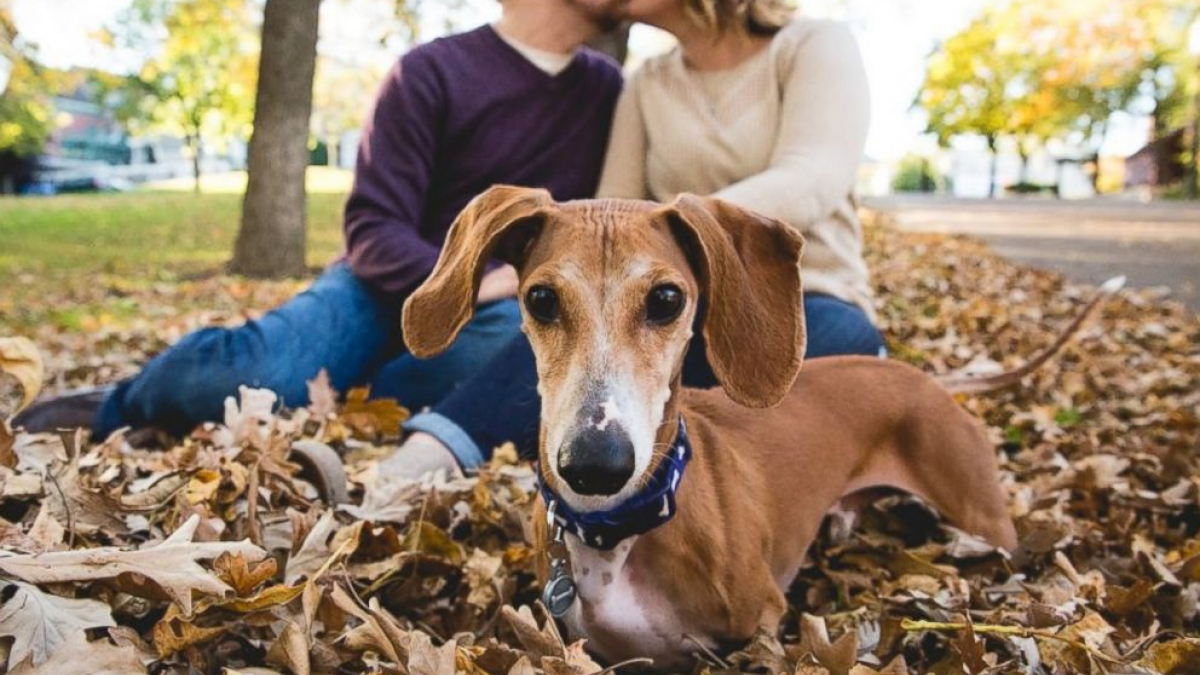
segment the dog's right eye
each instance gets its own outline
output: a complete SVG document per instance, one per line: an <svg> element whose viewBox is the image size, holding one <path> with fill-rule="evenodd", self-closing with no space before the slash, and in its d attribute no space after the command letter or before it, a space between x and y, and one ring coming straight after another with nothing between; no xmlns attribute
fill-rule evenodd
<svg viewBox="0 0 1200 675"><path fill-rule="evenodd" d="M559 317L559 301L556 291L546 286L534 286L526 293L525 300L526 307L531 316L541 323L552 323Z"/></svg>

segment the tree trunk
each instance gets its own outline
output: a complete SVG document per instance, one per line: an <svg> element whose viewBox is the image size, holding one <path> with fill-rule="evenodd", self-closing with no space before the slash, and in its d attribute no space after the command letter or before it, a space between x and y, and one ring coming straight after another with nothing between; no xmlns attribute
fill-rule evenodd
<svg viewBox="0 0 1200 675"><path fill-rule="evenodd" d="M253 130L248 153L248 185L243 204L242 220L230 268L231 272L256 277L275 277L299 275L306 272L306 206L305 173L309 157L307 145L312 104L320 0L267 0L264 12L261 55Z"/></svg>
<svg viewBox="0 0 1200 675"><path fill-rule="evenodd" d="M993 136L987 136L987 143L991 156L990 174L989 178L990 184L989 197L993 199L997 197L998 185L997 181L998 157L996 150L997 139Z"/></svg>
<svg viewBox="0 0 1200 675"><path fill-rule="evenodd" d="M192 166L194 193L198 195L201 193L201 178L202 174L201 165L201 138L198 131L188 136L187 139L192 151Z"/></svg>
<svg viewBox="0 0 1200 675"><path fill-rule="evenodd" d="M1194 97L1193 106L1193 116L1190 133L1190 142L1189 155L1184 174L1184 194L1187 199L1196 200L1200 191L1200 88L1198 88Z"/></svg>
<svg viewBox="0 0 1200 675"><path fill-rule="evenodd" d="M1108 127L1107 122L1100 124L1099 139L1096 144L1092 159L1094 167L1091 178L1092 187L1095 194L1099 196L1100 190L1099 191L1102 168L1101 170L1101 151L1107 135Z"/></svg>
<svg viewBox="0 0 1200 675"><path fill-rule="evenodd" d="M618 64L624 65L628 52L628 41L631 24L626 23L611 31L597 36L587 42L588 46L609 56L616 60Z"/></svg>

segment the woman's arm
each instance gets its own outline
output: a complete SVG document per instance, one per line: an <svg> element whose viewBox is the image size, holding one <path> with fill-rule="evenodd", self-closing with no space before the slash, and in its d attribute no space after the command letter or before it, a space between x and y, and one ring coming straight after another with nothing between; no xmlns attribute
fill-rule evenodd
<svg viewBox="0 0 1200 675"><path fill-rule="evenodd" d="M647 153L645 125L642 117L636 89L637 74L627 81L617 104L602 174L596 197L613 198L646 199L649 195L645 174Z"/></svg>
<svg viewBox="0 0 1200 675"><path fill-rule="evenodd" d="M843 24L821 22L807 35L801 37L784 69L780 127L770 166L764 171L724 188L713 195L791 224L803 231L811 223L829 215L853 190L866 139L870 116L869 93L864 66L854 37Z"/></svg>

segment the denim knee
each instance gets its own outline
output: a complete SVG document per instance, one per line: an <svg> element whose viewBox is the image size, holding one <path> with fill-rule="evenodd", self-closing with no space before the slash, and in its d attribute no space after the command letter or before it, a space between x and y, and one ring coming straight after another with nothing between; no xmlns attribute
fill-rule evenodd
<svg viewBox="0 0 1200 675"><path fill-rule="evenodd" d="M456 339L445 352L429 359L419 359L409 354L404 354L385 364L370 380L372 395L380 397L394 398L414 411L437 404L464 382L471 378L520 333L520 311L515 300L509 299L488 304L478 309L474 317L460 332Z"/></svg>
<svg viewBox="0 0 1200 675"><path fill-rule="evenodd" d="M222 419L225 397L235 396L240 385L271 388L283 398L295 393L281 390L269 368L263 368L264 360L255 356L262 351L242 346L254 341L241 334L249 328L245 326L237 328L205 328L192 333L149 363L137 377L120 384L99 411L94 430L98 436L105 435L123 426L156 426L177 434L188 433L199 421Z"/></svg>
<svg viewBox="0 0 1200 675"><path fill-rule="evenodd" d="M828 295L814 293L806 295L804 302L807 328L806 358L817 358L825 356L850 355L880 356L885 353L885 343L881 334L863 310L858 306Z"/></svg>
<svg viewBox="0 0 1200 675"><path fill-rule="evenodd" d="M94 428L100 434L124 426L156 426L184 434L202 421L222 419L224 398L237 395L239 385L273 389L282 403L294 407L307 404L307 381L326 368L335 388L344 389L363 380L363 374L399 348L399 303L372 292L364 283L354 277L347 266L339 262L326 271L308 290L255 320L234 328L208 328L195 331L150 361L136 377L120 385L102 407Z"/></svg>

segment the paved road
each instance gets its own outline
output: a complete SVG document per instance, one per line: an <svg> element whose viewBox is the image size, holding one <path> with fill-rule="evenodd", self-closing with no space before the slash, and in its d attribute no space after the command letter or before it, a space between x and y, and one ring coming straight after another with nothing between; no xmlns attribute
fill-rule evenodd
<svg viewBox="0 0 1200 675"><path fill-rule="evenodd" d="M1062 272L1071 279L1094 284L1120 274L1128 275L1130 285L1143 287L1168 286L1173 295L1200 313L1200 205L1175 203L1153 204L1096 199L1079 201L1005 200L965 200L919 197L891 197L865 200L867 205L893 215L899 228L910 231L966 234L983 238L997 252L1013 260Z"/></svg>

